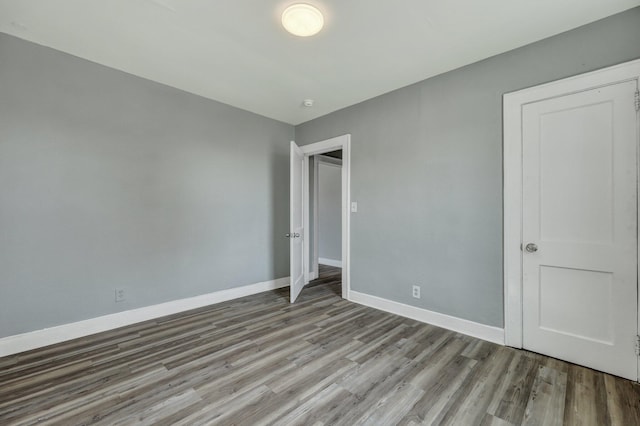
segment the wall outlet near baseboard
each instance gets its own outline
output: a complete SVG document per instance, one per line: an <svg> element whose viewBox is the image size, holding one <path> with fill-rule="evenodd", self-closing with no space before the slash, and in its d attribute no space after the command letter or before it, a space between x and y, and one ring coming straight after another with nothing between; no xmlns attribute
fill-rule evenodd
<svg viewBox="0 0 640 426"><path fill-rule="evenodd" d="M121 302L125 300L125 289L123 288L116 288L115 291L115 302Z"/></svg>
<svg viewBox="0 0 640 426"><path fill-rule="evenodd" d="M420 288L421 290L420 286L417 285L413 285L412 290L412 295L415 299L416 298L420 299L421 295Z"/></svg>

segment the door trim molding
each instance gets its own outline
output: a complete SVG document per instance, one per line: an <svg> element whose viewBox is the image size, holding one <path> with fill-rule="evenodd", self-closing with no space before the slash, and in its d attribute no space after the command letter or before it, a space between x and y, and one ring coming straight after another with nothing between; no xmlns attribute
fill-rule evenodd
<svg viewBox="0 0 640 426"><path fill-rule="evenodd" d="M503 209L503 250L504 314L505 344L517 348L523 348L522 321L523 304L522 295L522 130L522 107L527 104L583 91L607 85L640 79L640 59L636 60L537 86L509 93L503 95L503 194L504 198Z"/></svg>
<svg viewBox="0 0 640 426"><path fill-rule="evenodd" d="M342 212L342 228L341 232L342 242L342 298L349 300L350 286L350 206L351 201L350 186L351 137L350 133L340 136L306 145L300 147L305 156L303 175L309 177L309 157L315 155L324 153L340 149L342 150L342 186L341 190L342 204L341 208ZM304 220L305 232L308 234L310 220L309 219L309 186L307 183L304 187ZM305 281L308 281L310 274L309 268L307 263L310 259L310 247L309 238L305 238L304 242L305 275Z"/></svg>

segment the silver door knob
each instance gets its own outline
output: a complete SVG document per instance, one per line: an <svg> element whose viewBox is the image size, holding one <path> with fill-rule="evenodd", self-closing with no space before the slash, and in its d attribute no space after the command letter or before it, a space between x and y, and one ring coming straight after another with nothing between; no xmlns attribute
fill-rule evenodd
<svg viewBox="0 0 640 426"><path fill-rule="evenodd" d="M293 238L299 238L300 236L300 234L299 233L295 233L294 235L293 233Z"/></svg>
<svg viewBox="0 0 640 426"><path fill-rule="evenodd" d="M525 250L530 253L534 253L538 251L538 247L536 244L532 243L528 243L525 247Z"/></svg>
<svg viewBox="0 0 640 426"><path fill-rule="evenodd" d="M291 238L291 234L290 233L286 233L285 236L287 238Z"/></svg>

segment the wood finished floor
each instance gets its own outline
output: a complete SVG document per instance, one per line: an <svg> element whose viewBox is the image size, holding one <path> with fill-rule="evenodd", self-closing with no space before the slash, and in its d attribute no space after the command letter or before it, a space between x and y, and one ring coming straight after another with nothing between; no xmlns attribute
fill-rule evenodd
<svg viewBox="0 0 640 426"><path fill-rule="evenodd" d="M0 359L0 425L58 424L65 425L125 425L138 424L183 425L217 424L232 425L292 424L311 425L416 425L420 424L485 425L531 424L536 425L640 425L640 388L636 383L536 354L500 346L341 300L339 274L335 268L323 268L321 278L303 291L298 303L290 306L287 289L268 292Z"/></svg>

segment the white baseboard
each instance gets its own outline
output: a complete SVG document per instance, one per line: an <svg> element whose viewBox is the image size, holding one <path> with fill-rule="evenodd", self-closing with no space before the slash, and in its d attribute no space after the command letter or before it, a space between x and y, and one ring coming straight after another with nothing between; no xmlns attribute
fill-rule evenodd
<svg viewBox="0 0 640 426"><path fill-rule="evenodd" d="M277 279L214 292L202 295L111 314L81 321L16 335L0 338L0 357L6 356L58 343L141 322L206 306L275 289L288 286L290 281L288 277Z"/></svg>
<svg viewBox="0 0 640 426"><path fill-rule="evenodd" d="M505 336L503 328L494 327L463 319L431 311L378 297L354 291L349 291L349 298L350 301L412 319L444 328L457 332L501 345L505 345Z"/></svg>
<svg viewBox="0 0 640 426"><path fill-rule="evenodd" d="M342 262L341 260L337 260L325 258L319 258L318 261L319 264L342 268Z"/></svg>

